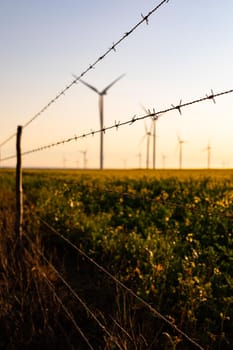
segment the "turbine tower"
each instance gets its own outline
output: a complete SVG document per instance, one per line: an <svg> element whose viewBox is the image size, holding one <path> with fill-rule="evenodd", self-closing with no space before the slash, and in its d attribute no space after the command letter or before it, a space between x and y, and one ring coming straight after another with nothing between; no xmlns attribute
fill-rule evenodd
<svg viewBox="0 0 233 350"><path fill-rule="evenodd" d="M177 136L178 140L179 154L179 169L182 169L183 151L183 144L187 142L187 141L182 140L179 136Z"/></svg>
<svg viewBox="0 0 233 350"><path fill-rule="evenodd" d="M153 169L157 168L156 167L156 154L157 150L156 143L157 136L156 131L156 124L158 117L156 116L152 118L152 121L153 123L151 136L153 136L153 159L152 157L153 163ZM142 104L141 106L145 112L145 113L149 114L153 113L149 110L151 109L146 109ZM154 108L153 111L154 113Z"/></svg>
<svg viewBox="0 0 233 350"><path fill-rule="evenodd" d="M164 154L162 154L162 160L163 168L164 170L166 166L166 162L167 156Z"/></svg>
<svg viewBox="0 0 233 350"><path fill-rule="evenodd" d="M120 76L108 85L101 91L100 91L96 88L88 83L80 79L78 80L81 82L89 88L95 92L99 95L99 105L100 125L100 131L101 129L100 136L100 168L102 171L103 167L103 160L104 156L103 151L103 140L104 130L103 132L104 124L104 97L107 93L107 92L116 82L122 78L125 74L123 74Z"/></svg>
<svg viewBox="0 0 233 350"><path fill-rule="evenodd" d="M146 123L144 124L145 128L145 133L140 143L141 144L145 139L145 137L147 142L146 153L146 167L148 170L149 166L149 162L150 148L150 137L153 136L152 132L152 128L153 124L152 123L150 129L148 129Z"/></svg>
<svg viewBox="0 0 233 350"><path fill-rule="evenodd" d="M139 168L140 170L141 166L142 155L140 151L137 155L139 162Z"/></svg>
<svg viewBox="0 0 233 350"><path fill-rule="evenodd" d="M210 169L210 165L211 153L211 147L209 142L207 146L204 150L207 151L207 168Z"/></svg>
<svg viewBox="0 0 233 350"><path fill-rule="evenodd" d="M87 150L84 150L79 152L83 154L83 169L86 169L87 165Z"/></svg>
<svg viewBox="0 0 233 350"><path fill-rule="evenodd" d="M156 149L157 151L156 142L156 137L157 139L156 130L156 124L157 118L154 118L153 121L153 133L152 131L153 139L153 169L157 168L156 167Z"/></svg>

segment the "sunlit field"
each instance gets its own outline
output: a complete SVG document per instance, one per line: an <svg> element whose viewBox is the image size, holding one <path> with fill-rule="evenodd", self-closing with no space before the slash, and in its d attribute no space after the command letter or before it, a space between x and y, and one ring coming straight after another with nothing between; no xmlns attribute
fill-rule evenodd
<svg viewBox="0 0 233 350"><path fill-rule="evenodd" d="M58 344L70 349L78 345L80 349L88 349L82 337L75 333L74 324L78 324L96 349L196 349L195 345L170 325L158 317L154 317L146 307L76 251L60 235L79 248L155 309L206 350L232 349L233 320L233 170L228 169L206 170L95 170L23 169L24 206L23 247L19 255L14 233L15 211L15 179L14 170L0 169L0 227L1 231L0 322L3 326L0 341L6 347L19 348L27 343L30 349L36 344L49 349L57 348ZM56 268L112 335L112 339L107 337L104 330L72 295L51 266ZM73 317L67 317L66 309Z"/></svg>
<svg viewBox="0 0 233 350"><path fill-rule="evenodd" d="M155 169L157 170L149 169L109 169L104 170L92 169L52 169L25 169L24 173L51 175L52 176L66 176L87 175L91 176L104 178L105 177L117 177L121 178L124 177L135 178L146 177L159 179L161 178L176 177L180 179L195 178L200 178L207 177L215 179L228 179L233 180L233 169L185 169L181 170L175 169ZM0 169L0 173L9 172L14 172L14 169Z"/></svg>

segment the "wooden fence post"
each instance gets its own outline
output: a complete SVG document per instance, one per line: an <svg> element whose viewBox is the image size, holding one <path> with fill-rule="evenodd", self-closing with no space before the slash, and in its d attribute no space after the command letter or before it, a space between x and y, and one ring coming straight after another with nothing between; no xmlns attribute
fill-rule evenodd
<svg viewBox="0 0 233 350"><path fill-rule="evenodd" d="M22 179L22 175L21 154L21 144L22 126L18 126L17 131L16 149L17 155L16 176L16 237L20 239L22 238L22 234L23 216L23 196Z"/></svg>

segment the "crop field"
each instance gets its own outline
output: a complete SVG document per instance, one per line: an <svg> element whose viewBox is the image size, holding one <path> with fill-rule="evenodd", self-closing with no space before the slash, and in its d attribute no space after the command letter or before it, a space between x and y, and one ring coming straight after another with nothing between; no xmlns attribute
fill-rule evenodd
<svg viewBox="0 0 233 350"><path fill-rule="evenodd" d="M0 228L1 232L0 263L0 348L7 349L36 348L53 349L133 349L198 349L215 350L232 349L233 335L233 170L95 170L41 170L27 169L23 171L24 215L22 239L19 243L15 236L15 175L13 170L0 169ZM63 276L70 286L88 306L89 310L76 300L70 290L63 284L59 274ZM160 314L157 316L126 289L133 292ZM98 263L121 283L117 283L97 267ZM90 260L67 244L66 239L88 256ZM160 313L171 323L163 322ZM94 317L102 323L102 328ZM127 289L121 288L122 283Z"/></svg>

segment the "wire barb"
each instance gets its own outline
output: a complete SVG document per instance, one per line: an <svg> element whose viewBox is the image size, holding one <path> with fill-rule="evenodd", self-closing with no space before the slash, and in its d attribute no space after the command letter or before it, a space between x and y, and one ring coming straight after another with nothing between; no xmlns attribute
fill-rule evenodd
<svg viewBox="0 0 233 350"><path fill-rule="evenodd" d="M115 53L116 51L115 43L113 41L112 47L110 49L111 51L112 49Z"/></svg>
<svg viewBox="0 0 233 350"><path fill-rule="evenodd" d="M116 121L115 119L115 127L118 132L118 128L120 124L120 121L118 121L118 124Z"/></svg>
<svg viewBox="0 0 233 350"><path fill-rule="evenodd" d="M146 22L147 26L149 24L148 15L146 16L145 17L142 13L141 15L142 19Z"/></svg>
<svg viewBox="0 0 233 350"><path fill-rule="evenodd" d="M211 88L211 95L205 95L209 98L208 99L212 100L215 105L216 103L215 99L214 96L215 98L213 90Z"/></svg>
<svg viewBox="0 0 233 350"><path fill-rule="evenodd" d="M178 110L179 114L182 115L181 109L182 105L182 100L181 98L179 105L175 106L172 104L172 106L173 108Z"/></svg>
<svg viewBox="0 0 233 350"><path fill-rule="evenodd" d="M131 120L130 124L128 125L133 125L131 124L135 123L136 119L137 121L137 117L138 116L134 115Z"/></svg>

